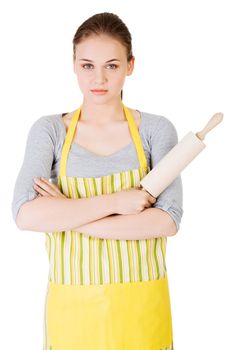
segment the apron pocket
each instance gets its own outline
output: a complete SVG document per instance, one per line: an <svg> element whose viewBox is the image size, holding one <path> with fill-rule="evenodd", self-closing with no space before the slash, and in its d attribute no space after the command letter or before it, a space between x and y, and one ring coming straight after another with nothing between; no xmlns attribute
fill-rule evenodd
<svg viewBox="0 0 234 350"><path fill-rule="evenodd" d="M157 280L127 283L117 283L97 285L68 285L49 282L48 303L48 333L51 345L53 350L94 350L159 350L164 347L169 347L172 343L172 326L170 302L167 276Z"/></svg>

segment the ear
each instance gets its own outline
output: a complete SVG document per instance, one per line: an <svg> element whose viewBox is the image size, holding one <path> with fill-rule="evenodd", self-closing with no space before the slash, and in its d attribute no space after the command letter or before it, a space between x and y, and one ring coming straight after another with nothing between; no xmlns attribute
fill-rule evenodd
<svg viewBox="0 0 234 350"><path fill-rule="evenodd" d="M131 75L133 71L134 67L135 57L134 58L134 55L130 61L129 63L128 61L128 68L127 75Z"/></svg>

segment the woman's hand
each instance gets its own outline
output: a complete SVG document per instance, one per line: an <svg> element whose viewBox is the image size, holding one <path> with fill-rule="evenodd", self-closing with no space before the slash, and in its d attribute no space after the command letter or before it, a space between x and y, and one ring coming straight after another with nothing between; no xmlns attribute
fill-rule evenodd
<svg viewBox="0 0 234 350"><path fill-rule="evenodd" d="M150 208L156 201L156 198L155 198L149 193L145 190L139 186L138 187L125 190L119 192L115 192L113 197L115 201L115 205L116 209L115 210L116 214L126 215L131 214L137 214L141 212L146 208Z"/></svg>
<svg viewBox="0 0 234 350"><path fill-rule="evenodd" d="M60 190L57 185L56 185L52 183L48 180L45 178L42 177L38 178L34 178L34 180L36 184L32 186L34 187L34 189L38 192L38 196L45 196L60 197L67 198Z"/></svg>

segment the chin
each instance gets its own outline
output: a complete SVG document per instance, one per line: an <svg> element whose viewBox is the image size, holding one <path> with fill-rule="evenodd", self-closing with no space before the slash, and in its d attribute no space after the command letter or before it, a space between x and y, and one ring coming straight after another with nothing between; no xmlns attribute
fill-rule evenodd
<svg viewBox="0 0 234 350"><path fill-rule="evenodd" d="M93 95L91 96L90 96L86 99L90 101L90 102L94 102L96 104L101 104L106 103L112 100L118 98L114 96L101 95L97 96L99 95Z"/></svg>

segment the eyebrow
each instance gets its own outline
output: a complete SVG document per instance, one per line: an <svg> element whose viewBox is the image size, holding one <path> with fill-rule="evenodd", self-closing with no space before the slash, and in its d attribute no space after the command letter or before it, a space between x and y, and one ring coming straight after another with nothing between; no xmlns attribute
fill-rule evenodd
<svg viewBox="0 0 234 350"><path fill-rule="evenodd" d="M116 58L109 60L104 63L108 63L114 61L119 61L120 63L120 60L118 59L114 59ZM78 60L82 61L80 60L91 62L95 62L89 59L83 58Z"/></svg>

